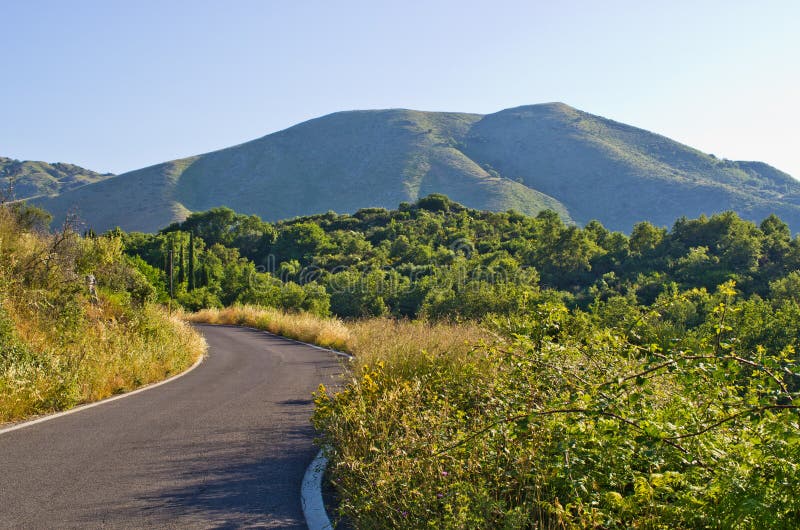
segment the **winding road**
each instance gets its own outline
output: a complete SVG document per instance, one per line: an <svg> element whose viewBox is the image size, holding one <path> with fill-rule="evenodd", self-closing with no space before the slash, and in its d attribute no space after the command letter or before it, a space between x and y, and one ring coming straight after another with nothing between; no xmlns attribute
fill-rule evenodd
<svg viewBox="0 0 800 530"><path fill-rule="evenodd" d="M313 406L310 393L321 383L334 384L341 370L340 361L334 354L258 331L224 326L197 326L209 343L209 357L193 371L174 381L131 396L0 435L0 528L139 528L146 527L169 528L305 528L300 499L300 486L306 468L315 456L314 431L309 421Z"/></svg>

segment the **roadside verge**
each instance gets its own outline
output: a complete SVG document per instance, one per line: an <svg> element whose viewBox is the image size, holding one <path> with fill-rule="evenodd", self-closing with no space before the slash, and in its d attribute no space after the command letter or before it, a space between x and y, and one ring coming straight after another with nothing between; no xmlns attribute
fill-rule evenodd
<svg viewBox="0 0 800 530"><path fill-rule="evenodd" d="M201 364L207 356L202 354L195 363L187 369L167 379L138 388L134 390L98 401L79 406L65 411L49 414L32 419L16 423L4 428L0 428L0 435L32 426L41 423L76 413L141 393L171 382L184 376L191 372Z"/></svg>

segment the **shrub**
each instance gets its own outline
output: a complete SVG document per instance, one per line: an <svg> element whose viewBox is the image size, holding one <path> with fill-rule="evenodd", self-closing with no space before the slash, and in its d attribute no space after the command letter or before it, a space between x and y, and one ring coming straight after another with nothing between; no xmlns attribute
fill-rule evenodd
<svg viewBox="0 0 800 530"><path fill-rule="evenodd" d="M617 326L551 301L525 314L495 319L498 342L488 342L456 325L447 336L467 338L468 346L436 336L434 348L423 349L407 326L430 329L426 324L360 323L373 335L371 353L357 357L357 369L345 389L335 394L322 387L316 395L314 420L331 459L329 475L340 496L339 512L361 528L791 528L800 514L800 503L795 490L800 474L800 446L798 410L796 335L747 351L743 346L757 330L745 325L756 311L737 299L733 283L725 283L712 295L699 290L664 295L651 307L637 307L629 299L615 306ZM698 318L692 304L707 304L701 323L689 329L675 323ZM661 337L663 342L648 342L650 337Z"/></svg>
<svg viewBox="0 0 800 530"><path fill-rule="evenodd" d="M102 398L162 379L188 367L204 352L205 346L201 338L184 323L169 317L164 310L150 304L154 291L148 281L122 254L122 248L117 236L83 239L67 228L56 234L34 231L29 224L19 224L19 209L0 207L0 362L0 422L17 420L33 414L47 413ZM94 301L85 278L89 273L96 277L99 298Z"/></svg>

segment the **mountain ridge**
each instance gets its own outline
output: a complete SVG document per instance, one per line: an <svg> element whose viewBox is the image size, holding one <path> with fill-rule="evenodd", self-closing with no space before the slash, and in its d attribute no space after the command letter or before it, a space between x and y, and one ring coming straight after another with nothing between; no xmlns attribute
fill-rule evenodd
<svg viewBox="0 0 800 530"><path fill-rule="evenodd" d="M40 196L56 194L113 177L112 173L99 173L73 164L60 162L50 163L39 161L19 160L0 156L0 190L7 191L14 196L6 198L22 200Z"/></svg>
<svg viewBox="0 0 800 530"><path fill-rule="evenodd" d="M76 206L88 225L99 231L118 226L128 230L154 231L186 216L189 212L224 206L271 221L333 210L346 214L365 207L392 208L431 193L442 193L469 207L500 211L514 209L530 215L551 208L565 220L583 223L595 218L611 229L629 231L635 222L646 220L665 225L682 216L691 217L730 209L755 222L775 212L787 221L795 232L800 230L800 181L762 162L722 160L658 134L599 116L557 102L516 107L485 115L453 112L429 112L404 109L348 110L325 115L237 145L136 170L48 197L40 197L34 202L52 211L58 220Z"/></svg>

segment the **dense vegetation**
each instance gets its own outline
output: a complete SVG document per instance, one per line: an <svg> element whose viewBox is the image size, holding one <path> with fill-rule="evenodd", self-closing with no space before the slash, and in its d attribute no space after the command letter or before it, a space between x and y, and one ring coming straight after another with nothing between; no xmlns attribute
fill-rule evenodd
<svg viewBox="0 0 800 530"><path fill-rule="evenodd" d="M382 316L444 318L479 318L487 314L513 315L547 301L562 302L571 309L619 303L651 305L661 293L703 289L710 291L732 279L745 297L772 297L778 284L786 286L781 292L791 292L797 279L791 273L800 269L800 241L778 217L770 216L757 226L730 212L692 220L680 218L669 231L646 222L634 225L630 237L591 221L584 229L563 223L555 214L546 211L535 217L470 210L440 195L432 195L412 204L402 204L398 210L364 209L353 215L324 214L271 224L223 208L193 215L155 235L137 233L122 235L126 248L164 297L170 248L173 252L173 281L177 299L188 309L229 305L236 302L306 310L325 316L328 312L344 317Z"/></svg>
<svg viewBox="0 0 800 530"><path fill-rule="evenodd" d="M154 289L124 254L121 238L113 234L101 237L81 237L67 227L53 234L44 230L49 219L45 213L20 203L0 205L0 423L20 419L33 414L52 412L128 390L175 374L191 365L204 352L203 340L183 323L167 315L165 310L153 304ZM93 290L87 280L88 275L96 278Z"/></svg>
<svg viewBox="0 0 800 530"><path fill-rule="evenodd" d="M202 290L217 305L240 302L350 316L420 317L458 322L434 325L378 319L297 328L271 313L243 307L199 316L200 320L245 323L312 340L322 340L357 353L352 381L339 393L319 389L315 419L332 458L331 479L340 495L340 512L361 528L407 527L490 528L504 527L791 528L800 516L796 487L800 474L798 337L800 330L800 242L780 219L772 215L757 226L730 212L694 220L680 219L668 230L641 222L626 236L594 222L582 228L567 225L549 211L536 216L472 211L436 194L393 211L369 208L352 216L329 214L271 224L222 209L194 215L154 236L126 235L127 250L157 265L165 249L192 241L196 274L205 281L177 298Z"/></svg>
<svg viewBox="0 0 800 530"><path fill-rule="evenodd" d="M314 420L331 457L330 479L339 494L339 512L359 528L631 528L792 528L800 518L796 485L800 479L800 370L797 351L800 333L800 239L774 214L757 225L730 212L694 219L679 218L669 230L642 221L627 236L592 221L582 228L564 222L550 210L531 216L471 210L438 194L393 209L367 208L350 215L325 214L272 223L223 208L198 213L155 234L110 232L101 237L65 238L91 254L114 258L74 262L70 300L87 311L79 322L97 322L75 278L89 270L100 270L104 299L157 300L199 311L192 320L250 325L357 354L345 388L318 390ZM41 224L35 210L7 208L16 224ZM122 281L101 266L102 262L123 268ZM12 333L5 351L21 352Z"/></svg>
<svg viewBox="0 0 800 530"><path fill-rule="evenodd" d="M645 218L661 226L683 215L691 217L734 209L743 218L759 221L774 211L796 231L800 230L800 184L790 176L763 163L722 160L661 136L556 103L511 108L489 115L427 112L399 109L334 113L234 147L137 170L38 202L53 213L58 221L77 209L91 227L100 232L118 226L126 230L155 231L176 220L183 220L191 212L224 206L271 221L333 210L350 213L367 206L393 208L402 201L413 202L432 193L442 193L472 208L499 211L515 210L532 216L547 208L581 224L596 218L612 230L629 230L634 223Z"/></svg>
<svg viewBox="0 0 800 530"><path fill-rule="evenodd" d="M569 310L559 303L545 303L512 317L491 319L498 338L444 351L376 347L374 354L358 358L352 382L335 395L322 387L316 397L315 422L329 448L331 479L340 496L339 512L360 528L795 528L800 516L797 484L800 479L800 373L797 356L800 310L797 300L777 295L773 301L740 298L732 281L711 292L700 289L665 292L650 306L616 298L594 305L591 311ZM468 337L456 327L450 332L453 339ZM390 342L409 342L405 335L399 335Z"/></svg>

